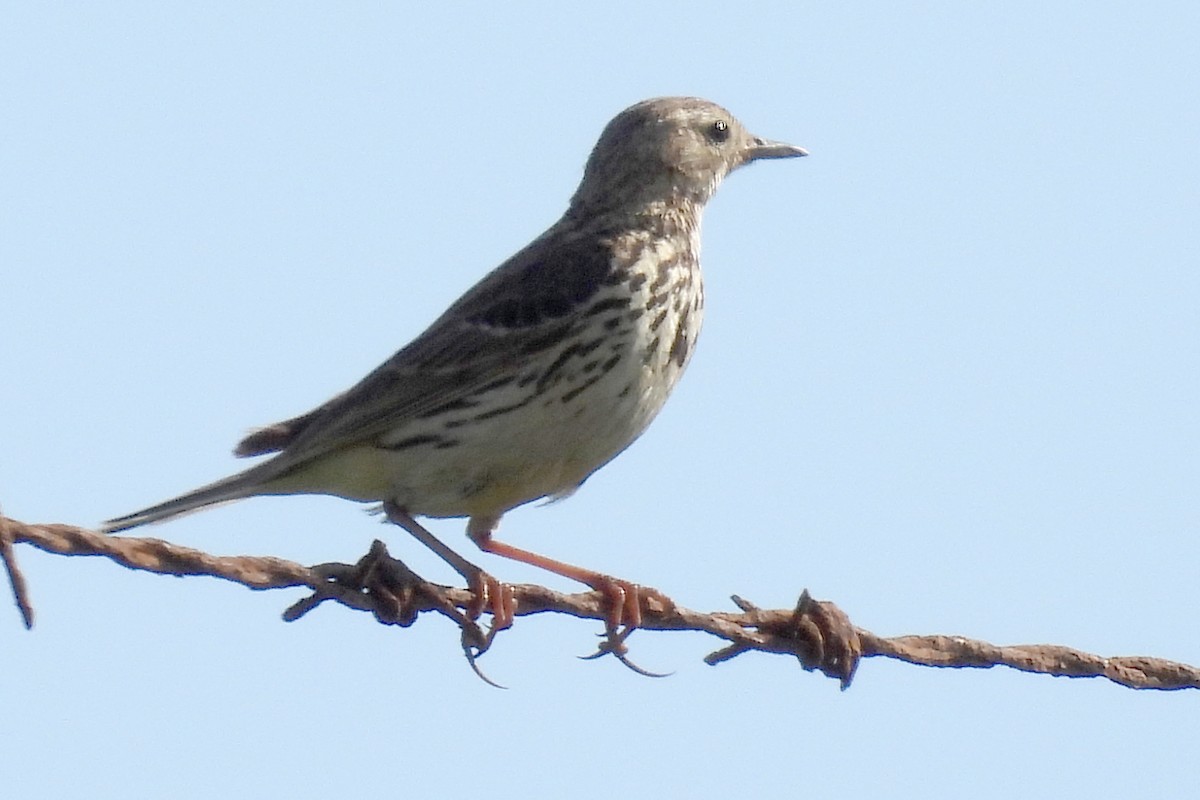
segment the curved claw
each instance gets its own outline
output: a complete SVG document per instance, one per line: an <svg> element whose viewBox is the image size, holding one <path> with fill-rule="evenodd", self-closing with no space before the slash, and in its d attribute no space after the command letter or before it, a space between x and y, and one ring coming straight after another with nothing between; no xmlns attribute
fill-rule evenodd
<svg viewBox="0 0 1200 800"><path fill-rule="evenodd" d="M662 673L653 672L641 667L630 660L626 653L619 653L613 652L617 659L625 666L636 673L645 677L652 678L664 678L673 675L674 671Z"/></svg>
<svg viewBox="0 0 1200 800"><path fill-rule="evenodd" d="M622 664L639 675L652 678L661 678L671 676L674 672L661 673L653 672L639 666L628 657L628 647L623 643L633 629L627 628L618 634L606 636L605 641L599 644L596 652L587 656L578 656L582 660L594 660L610 654L617 658Z"/></svg>
<svg viewBox="0 0 1200 800"><path fill-rule="evenodd" d="M499 581L486 572L480 571L470 583L474 598L466 610L466 616L470 624L470 630L465 624L462 628L462 641L463 653L472 669L479 678L489 685L499 689L509 688L492 680L482 671L478 663L478 658L489 649L497 633L512 626L517 608L517 598L512 586ZM494 618L486 633L479 635L480 631L474 621L479 617L486 606Z"/></svg>
<svg viewBox="0 0 1200 800"><path fill-rule="evenodd" d="M662 678L674 674L653 672L639 666L630 659L625 641L643 622L642 602L645 597L652 597L666 608L672 608L675 603L657 590L645 588L633 583L597 573L588 584L604 596L606 608L604 641L598 646L597 652L587 656L581 656L581 660L592 660L611 654L625 666L636 673L646 677Z"/></svg>
<svg viewBox="0 0 1200 800"><path fill-rule="evenodd" d="M498 689L506 689L509 688L496 682L491 679L483 672L478 664L478 656L484 652L486 648L475 650L469 645L464 645L464 655L473 671L482 681L491 686Z"/></svg>

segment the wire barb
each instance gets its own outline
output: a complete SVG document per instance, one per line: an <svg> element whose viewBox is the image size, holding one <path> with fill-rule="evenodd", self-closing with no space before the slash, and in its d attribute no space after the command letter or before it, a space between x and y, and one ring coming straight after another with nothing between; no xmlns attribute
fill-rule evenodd
<svg viewBox="0 0 1200 800"><path fill-rule="evenodd" d="M34 614L31 602L29 598L27 584L17 562L13 550L13 538L7 518L0 514L0 558L4 563L15 603L21 615L24 626L28 630L32 629L34 622Z"/></svg>

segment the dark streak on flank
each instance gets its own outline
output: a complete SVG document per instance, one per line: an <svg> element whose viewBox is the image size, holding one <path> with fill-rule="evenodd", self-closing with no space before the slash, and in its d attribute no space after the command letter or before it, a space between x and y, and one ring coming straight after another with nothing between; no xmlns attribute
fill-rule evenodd
<svg viewBox="0 0 1200 800"><path fill-rule="evenodd" d="M589 378L584 382L562 396L561 401L563 404L570 402L584 391L592 386L602 378L603 374L598 374Z"/></svg>
<svg viewBox="0 0 1200 800"><path fill-rule="evenodd" d="M531 402L536 395L531 394L522 401L505 406L498 407L474 416L472 421L479 421L488 419L499 416L523 407Z"/></svg>
<svg viewBox="0 0 1200 800"><path fill-rule="evenodd" d="M644 364L648 366L654 361L657 356L661 338L656 336L647 346L644 351L643 360Z"/></svg>
<svg viewBox="0 0 1200 800"><path fill-rule="evenodd" d="M674 264L674 261L666 260L657 264L657 274L654 282L650 285L649 290L652 295L656 295L661 294L663 289L669 284L671 275L671 268Z"/></svg>
<svg viewBox="0 0 1200 800"><path fill-rule="evenodd" d="M511 383L515 380L515 376L509 376L497 379L480 387L476 390L476 394L482 394L505 386Z"/></svg>
<svg viewBox="0 0 1200 800"><path fill-rule="evenodd" d="M598 373L590 377L581 384L563 395L561 399L563 403L569 402L578 396L584 391L594 385L618 364L623 356L620 354L615 354L600 365L600 369ZM585 365L585 371L589 370ZM630 387L626 387L626 392Z"/></svg>
<svg viewBox="0 0 1200 800"><path fill-rule="evenodd" d="M547 333L529 340L520 348L523 355L531 355L556 346L576 332L573 326L564 324L555 327Z"/></svg>
<svg viewBox="0 0 1200 800"><path fill-rule="evenodd" d="M687 335L688 325L689 309L684 309L680 316L676 330L676 334L672 343L669 353L670 358L674 359L677 365L682 368L686 362L688 354L689 344Z"/></svg>
<svg viewBox="0 0 1200 800"><path fill-rule="evenodd" d="M610 297L596 302L586 310L584 316L589 317L597 315L612 310L622 310L626 309L631 305L632 297Z"/></svg>
<svg viewBox="0 0 1200 800"><path fill-rule="evenodd" d="M605 341L602 336L584 344L576 344L565 348L540 377L537 383L536 393L541 393L550 385L556 373L572 358L586 356L598 347Z"/></svg>
<svg viewBox="0 0 1200 800"><path fill-rule="evenodd" d="M418 415L418 418L424 419L442 415L447 412L466 410L474 407L478 405L478 401L465 398L462 398L439 405Z"/></svg>
<svg viewBox="0 0 1200 800"><path fill-rule="evenodd" d="M386 446L386 450L397 451L423 445L432 444L440 447L442 442L444 441L442 437L435 435L418 435L401 440L393 444Z"/></svg>
<svg viewBox="0 0 1200 800"><path fill-rule="evenodd" d="M645 308L648 310L665 303L669 298L669 293L662 291L652 293L651 297L647 300Z"/></svg>

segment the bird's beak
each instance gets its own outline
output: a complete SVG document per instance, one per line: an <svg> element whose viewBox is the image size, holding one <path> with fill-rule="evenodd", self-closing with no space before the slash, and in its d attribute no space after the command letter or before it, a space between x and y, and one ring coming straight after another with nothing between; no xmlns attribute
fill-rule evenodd
<svg viewBox="0 0 1200 800"><path fill-rule="evenodd" d="M757 137L753 137L750 145L745 151L745 158L747 162L760 159L768 159L789 158L807 156L808 152L803 148L781 142L774 141Z"/></svg>

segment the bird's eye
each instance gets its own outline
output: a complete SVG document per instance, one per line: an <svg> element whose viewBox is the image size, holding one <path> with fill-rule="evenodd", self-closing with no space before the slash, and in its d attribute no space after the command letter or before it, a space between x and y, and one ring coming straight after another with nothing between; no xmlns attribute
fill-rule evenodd
<svg viewBox="0 0 1200 800"><path fill-rule="evenodd" d="M712 124L710 131L710 135L713 140L717 142L724 142L729 138L730 132L729 124L724 120L719 119Z"/></svg>

